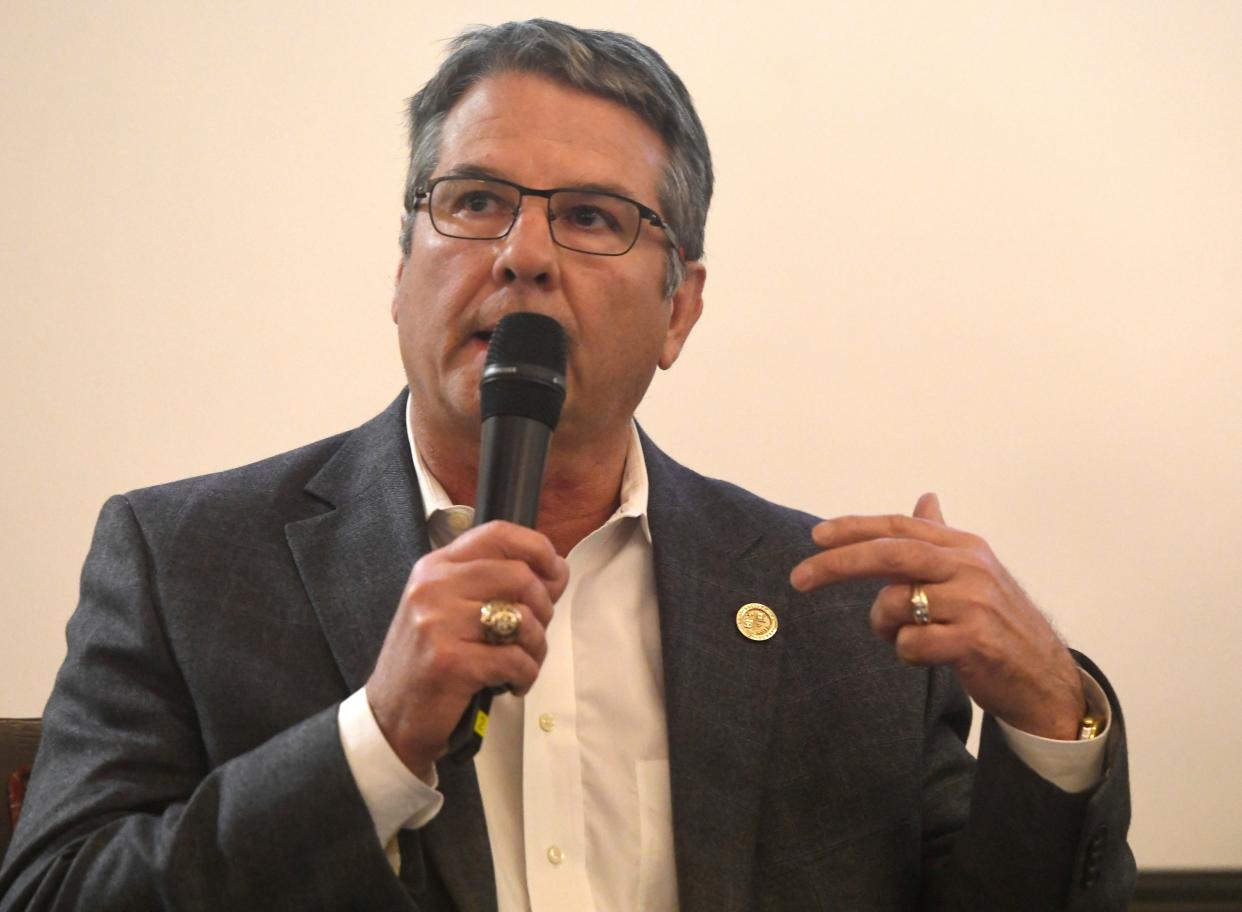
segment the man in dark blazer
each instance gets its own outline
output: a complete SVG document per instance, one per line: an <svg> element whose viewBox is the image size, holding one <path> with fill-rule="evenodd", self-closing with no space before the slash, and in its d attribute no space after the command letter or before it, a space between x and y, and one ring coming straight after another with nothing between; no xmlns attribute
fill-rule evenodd
<svg viewBox="0 0 1242 912"><path fill-rule="evenodd" d="M654 584L635 600L654 612L666 747L671 858L595 835L595 858L632 853L640 877L654 876L688 910L1123 909L1133 875L1123 720L1099 669L1067 650L980 539L945 526L934 497L921 498L913 517L844 517L824 524L678 466L635 430L632 416L657 367L670 368L701 312L703 226L712 177L705 139L683 85L653 52L629 38L537 21L470 32L411 106L412 154L402 257L393 308L410 390L361 428L245 468L115 497L104 506L89 557L24 814L0 877L0 909L524 909L534 902L506 872L524 851L495 817L499 779L444 759L450 731L480 686L510 685L518 698L537 686L554 610L564 613L586 543L643 490L630 541ZM472 504L478 465L478 383L487 336L501 316L520 309L546 313L564 324L570 343L569 396L550 460L538 531L495 522L437 542L429 495ZM360 709L380 749L425 801L402 805L403 826L384 826L390 799L363 762L345 707ZM1073 787L1021 746L1042 738L1098 758ZM479 610L491 598L518 603L523 618L516 643L488 643ZM977 766L963 747L970 714L967 692L987 710ZM742 623L738 607L761 603L775 629L764 639ZM589 869L595 908L616 909L605 875ZM1080 733L1086 714L1103 717L1105 734Z"/></svg>

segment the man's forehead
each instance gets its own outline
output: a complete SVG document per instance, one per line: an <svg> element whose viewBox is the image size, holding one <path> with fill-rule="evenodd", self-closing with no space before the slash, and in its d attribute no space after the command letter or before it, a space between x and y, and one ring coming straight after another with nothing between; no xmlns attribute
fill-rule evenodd
<svg viewBox="0 0 1242 912"><path fill-rule="evenodd" d="M629 196L649 195L658 187L667 156L665 144L655 130L635 113L616 102L572 88L542 76L525 73L502 73L480 79L449 111L444 126L436 175L499 177L534 186L570 186L603 190Z"/></svg>

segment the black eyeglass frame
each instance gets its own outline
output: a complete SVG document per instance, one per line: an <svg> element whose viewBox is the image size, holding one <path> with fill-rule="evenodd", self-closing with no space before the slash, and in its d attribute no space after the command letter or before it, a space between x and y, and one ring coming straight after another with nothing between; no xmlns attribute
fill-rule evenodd
<svg viewBox="0 0 1242 912"><path fill-rule="evenodd" d="M437 225L430 204L427 210L431 223L437 232L447 237L468 240L496 240L505 238L512 230L520 214L523 197L531 196L543 198L547 201L547 215L551 237L554 243L566 249L597 256L621 256L633 249L641 232L643 221L663 230L669 243L681 260L685 262L684 252L671 228L659 213L639 202L623 195L606 191L577 187L562 187L547 189L534 189L503 178L461 175L446 175L429 181L425 187L416 187L411 195L410 212L415 212L421 200L430 200L433 189L441 183L449 180L487 182L508 186L518 191L519 199L509 226L503 233L485 237L462 236L448 233ZM630 243L624 250L614 253L587 250L567 245L558 240L551 226L556 217L551 210L551 198L555 194L564 192L577 193L590 193L623 201L636 207L640 216L638 227Z"/></svg>

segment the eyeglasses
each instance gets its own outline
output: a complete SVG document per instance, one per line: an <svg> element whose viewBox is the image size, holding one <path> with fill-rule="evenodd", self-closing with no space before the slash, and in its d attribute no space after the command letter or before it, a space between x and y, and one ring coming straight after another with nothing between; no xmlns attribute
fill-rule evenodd
<svg viewBox="0 0 1242 912"><path fill-rule="evenodd" d="M532 196L547 199L547 214L552 240L564 248L593 255L619 256L628 252L636 243L643 221L662 229L680 256L681 252L673 232L657 212L629 198L608 192L563 188L538 190L500 179L444 177L432 181L424 188L416 188L413 195L415 209L422 199L428 199L428 211L434 228L444 236L463 239L492 240L506 237L517 220L523 197Z"/></svg>

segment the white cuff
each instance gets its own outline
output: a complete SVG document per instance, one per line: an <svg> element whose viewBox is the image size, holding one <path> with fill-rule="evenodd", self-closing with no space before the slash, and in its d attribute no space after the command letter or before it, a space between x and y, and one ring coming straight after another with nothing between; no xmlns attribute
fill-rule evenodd
<svg viewBox="0 0 1242 912"><path fill-rule="evenodd" d="M438 782L433 766L433 783L427 784L406 767L387 742L375 719L363 687L341 703L338 713L338 727L342 745L352 774L373 821L381 847L390 852L395 845L395 835L400 828L421 828L432 820L441 809L444 798L436 789Z"/></svg>
<svg viewBox="0 0 1242 912"><path fill-rule="evenodd" d="M1064 741L1046 738L1024 732L997 718L997 722L1011 750L1037 774L1066 792L1075 793L1086 791L1095 786L1102 777L1107 741L1111 725L1111 713L1107 698L1099 684L1086 672L1080 668L1089 714L1104 718L1104 724L1099 735L1093 739L1081 741Z"/></svg>

